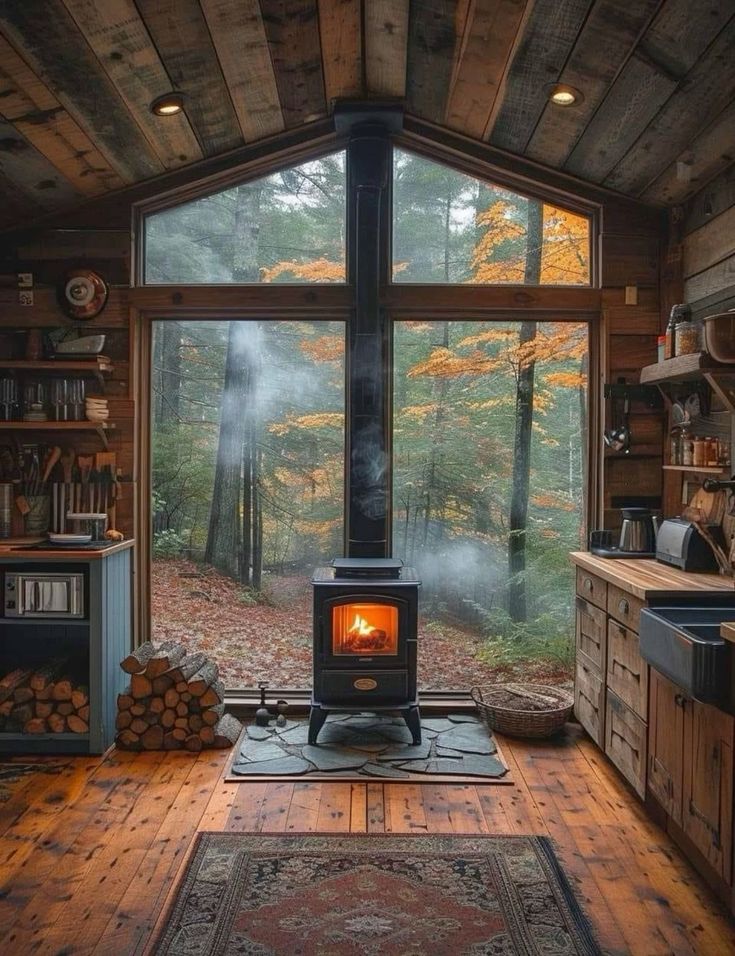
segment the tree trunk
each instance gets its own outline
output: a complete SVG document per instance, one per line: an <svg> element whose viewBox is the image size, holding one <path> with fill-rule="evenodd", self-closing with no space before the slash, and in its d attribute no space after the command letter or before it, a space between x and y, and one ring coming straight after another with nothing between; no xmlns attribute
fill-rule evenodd
<svg viewBox="0 0 735 956"><path fill-rule="evenodd" d="M161 342L160 355L160 414L159 423L163 425L180 422L181 362L181 331L178 323L173 321L164 321L159 324Z"/></svg>
<svg viewBox="0 0 735 956"><path fill-rule="evenodd" d="M511 500L509 522L508 561L509 577L508 610L512 620L521 622L527 620L526 556L528 502L529 498L535 367L535 361L520 359L518 368L515 407L514 440ZM524 279L527 284L538 284L540 277L542 245L543 207L539 201L529 200L525 274ZM520 328L519 345L522 354L525 346L533 342L537 333L537 323L533 321L523 321Z"/></svg>
<svg viewBox="0 0 735 956"><path fill-rule="evenodd" d="M250 396L253 386L251 375L253 342L248 322L232 321L229 328L213 494L205 554L205 561L230 576L240 580L243 572L242 530L240 510L243 449L249 426ZM233 247L232 276L235 282L256 281L258 277L258 260L257 249L261 185L246 185L238 187Z"/></svg>

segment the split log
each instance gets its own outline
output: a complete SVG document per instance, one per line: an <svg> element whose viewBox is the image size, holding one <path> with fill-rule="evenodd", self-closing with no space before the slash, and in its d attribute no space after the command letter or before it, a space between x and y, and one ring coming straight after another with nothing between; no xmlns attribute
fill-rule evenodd
<svg viewBox="0 0 735 956"><path fill-rule="evenodd" d="M134 716L138 717L143 715L147 709L145 702L136 702L130 709L130 713Z"/></svg>
<svg viewBox="0 0 735 956"><path fill-rule="evenodd" d="M189 711L187 704L180 702L176 704L174 709L179 717L183 717L188 715Z"/></svg>
<svg viewBox="0 0 735 956"><path fill-rule="evenodd" d="M90 704L85 704L84 706L79 708L77 712L78 716L83 720L88 723L89 722Z"/></svg>
<svg viewBox="0 0 735 956"><path fill-rule="evenodd" d="M162 748L164 736L164 730L160 725L156 724L148 728L141 736L141 743L144 749L149 750L157 750Z"/></svg>
<svg viewBox="0 0 735 956"><path fill-rule="evenodd" d="M29 683L32 690L37 691L42 691L59 676L68 664L67 658L62 657L55 657L48 661L42 666L36 669L31 676Z"/></svg>
<svg viewBox="0 0 735 956"><path fill-rule="evenodd" d="M153 714L160 714L166 709L166 705L163 698L159 696L154 696L151 700L149 706L149 711Z"/></svg>
<svg viewBox="0 0 735 956"><path fill-rule="evenodd" d="M183 681L187 681L204 665L207 660L206 656L202 652L197 652L183 658L176 668L173 668L169 673L175 684Z"/></svg>
<svg viewBox="0 0 735 956"><path fill-rule="evenodd" d="M52 700L52 696L55 685L54 683L49 683L46 687L40 690L35 691L36 700L48 701Z"/></svg>
<svg viewBox="0 0 735 956"><path fill-rule="evenodd" d="M55 704L51 701L39 701L37 700L34 706L36 718L47 718L55 709Z"/></svg>
<svg viewBox="0 0 735 956"><path fill-rule="evenodd" d="M7 700L13 693L16 688L27 681L32 671L26 669L18 668L4 675L0 681L0 702Z"/></svg>
<svg viewBox="0 0 735 956"><path fill-rule="evenodd" d="M178 750L183 748L183 742L174 737L173 733L165 733L163 739L163 746L165 750Z"/></svg>
<svg viewBox="0 0 735 956"><path fill-rule="evenodd" d="M152 696L152 682L143 674L132 674L130 684L130 692L132 697L137 701Z"/></svg>
<svg viewBox="0 0 735 956"><path fill-rule="evenodd" d="M35 734L39 734L46 733L48 728L45 718L35 717L30 720L24 725L23 730L24 733Z"/></svg>
<svg viewBox="0 0 735 956"><path fill-rule="evenodd" d="M201 718L204 723L209 726L215 726L224 713L225 707L224 703L223 703L207 708L201 712Z"/></svg>
<svg viewBox="0 0 735 956"><path fill-rule="evenodd" d="M166 729L169 730L174 727L175 722L177 718L174 710L169 708L161 714L160 721L161 725Z"/></svg>
<svg viewBox="0 0 735 956"><path fill-rule="evenodd" d="M133 706L135 702L129 692L129 687L126 691L118 695L117 704L118 711L128 710Z"/></svg>
<svg viewBox="0 0 735 956"><path fill-rule="evenodd" d="M89 725L76 714L71 714L67 719L68 727L70 731L80 734L89 732Z"/></svg>
<svg viewBox="0 0 735 956"><path fill-rule="evenodd" d="M186 731L180 728L175 728L171 731L171 735L176 739L182 743L185 741L188 735Z"/></svg>
<svg viewBox="0 0 735 956"><path fill-rule="evenodd" d="M169 688L166 692L164 696L164 700L166 708L175 708L180 700L180 696L178 692L173 688Z"/></svg>
<svg viewBox="0 0 735 956"><path fill-rule="evenodd" d="M135 717L137 718L133 719L130 725L130 730L139 735L143 734L148 728L148 723L140 717Z"/></svg>
<svg viewBox="0 0 735 956"><path fill-rule="evenodd" d="M224 685L221 681L217 680L199 697L199 703L202 708L218 704L224 701L225 693Z"/></svg>
<svg viewBox="0 0 735 956"><path fill-rule="evenodd" d="M214 744L215 736L214 728L210 726L203 726L198 732L201 740L204 746L211 746Z"/></svg>
<svg viewBox="0 0 735 956"><path fill-rule="evenodd" d="M54 733L63 733L66 729L66 719L64 716L54 712L47 717L48 730Z"/></svg>
<svg viewBox="0 0 735 956"><path fill-rule="evenodd" d="M152 678L152 684L153 694L159 696L163 696L168 689L174 685L174 682L170 675L166 674Z"/></svg>
<svg viewBox="0 0 735 956"><path fill-rule="evenodd" d="M129 727L133 721L133 717L129 711L122 711L117 714L116 719L116 730L123 730Z"/></svg>
<svg viewBox="0 0 735 956"><path fill-rule="evenodd" d="M175 719L174 723L174 727L183 729L188 732L190 731L189 724L189 718L184 716L180 716Z"/></svg>
<svg viewBox="0 0 735 956"><path fill-rule="evenodd" d="M71 701L73 687L73 683L71 678L67 676L56 681L52 693L52 699L56 701Z"/></svg>
<svg viewBox="0 0 735 956"><path fill-rule="evenodd" d="M188 682L185 680L179 680L175 685L175 690L181 694L188 692Z"/></svg>
<svg viewBox="0 0 735 956"><path fill-rule="evenodd" d="M87 687L83 685L79 685L73 689L71 698L74 709L78 711L83 706L88 703L89 697L89 692Z"/></svg>
<svg viewBox="0 0 735 956"><path fill-rule="evenodd" d="M232 746L237 742L242 732L242 724L231 714L225 714L217 724L214 729L214 737L213 746L217 748L228 748Z"/></svg>
<svg viewBox="0 0 735 956"><path fill-rule="evenodd" d="M74 713L74 707L72 702L69 700L67 701L59 701L56 705L56 712L64 716L68 716Z"/></svg>
<svg viewBox="0 0 735 956"><path fill-rule="evenodd" d="M201 751L203 746L202 741L197 734L192 734L186 737L184 744L185 749L191 752L197 752Z"/></svg>
<svg viewBox="0 0 735 956"><path fill-rule="evenodd" d="M188 703L188 702L192 700L192 695L190 692L186 691L181 691L180 694L181 700Z"/></svg>
<svg viewBox="0 0 735 956"><path fill-rule="evenodd" d="M139 735L129 729L124 729L118 736L116 742L118 746L124 749L135 750L140 750L141 747Z"/></svg>
<svg viewBox="0 0 735 956"><path fill-rule="evenodd" d="M11 713L12 719L23 725L34 718L34 706L28 703L23 703L25 704L16 705Z"/></svg>
<svg viewBox="0 0 735 956"><path fill-rule="evenodd" d="M151 679L162 675L177 667L186 655L186 648L182 645L171 642L167 645L163 643L150 658L145 667L145 675Z"/></svg>
<svg viewBox="0 0 735 956"><path fill-rule="evenodd" d="M120 666L126 673L133 674L139 673L143 671L151 657L156 653L156 647L152 642L147 641L142 644L134 651L121 661Z"/></svg>
<svg viewBox="0 0 735 956"><path fill-rule="evenodd" d="M32 689L28 686L20 686L13 691L13 700L18 704L23 704L35 700L35 695Z"/></svg>
<svg viewBox="0 0 735 956"><path fill-rule="evenodd" d="M219 670L217 664L212 661L207 660L189 680L188 685L188 691L193 695L200 698L205 692L217 679L219 675Z"/></svg>
<svg viewBox="0 0 735 956"><path fill-rule="evenodd" d="M0 716L4 717L8 717L12 711L13 707L15 706L15 702L11 696L6 700L0 703Z"/></svg>
<svg viewBox="0 0 735 956"><path fill-rule="evenodd" d="M188 718L188 723L190 728L192 732L199 732L204 725L204 723L200 715L196 714L191 714Z"/></svg>

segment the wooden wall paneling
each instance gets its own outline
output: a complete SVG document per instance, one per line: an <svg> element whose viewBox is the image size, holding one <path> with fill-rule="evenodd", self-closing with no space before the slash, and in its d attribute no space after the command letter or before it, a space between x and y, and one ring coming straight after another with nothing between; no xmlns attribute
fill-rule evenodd
<svg viewBox="0 0 735 956"><path fill-rule="evenodd" d="M707 223L687 235L683 243L683 266L684 276L688 278L735 254L735 205L719 215L708 220Z"/></svg>
<svg viewBox="0 0 735 956"><path fill-rule="evenodd" d="M674 79L634 53L626 64L582 134L563 167L567 171L594 182L603 182L622 157L626 155L677 86Z"/></svg>
<svg viewBox="0 0 735 956"><path fill-rule="evenodd" d="M646 0L633 4L628 0L596 0L559 78L560 82L580 90L584 98L572 108L561 108L548 101L528 146L527 155L553 166L562 166L582 133L607 93L609 88L633 49L639 37L660 5L660 0Z"/></svg>
<svg viewBox="0 0 735 956"><path fill-rule="evenodd" d="M726 210L735 203L735 163L731 161L728 167L687 202L684 212L683 230L685 234L691 232Z"/></svg>
<svg viewBox="0 0 735 956"><path fill-rule="evenodd" d="M602 238L601 263L603 286L658 286L660 243L658 238L654 238L604 234Z"/></svg>
<svg viewBox="0 0 735 956"><path fill-rule="evenodd" d="M562 71L592 4L592 0L535 0L523 33L509 69L502 102L489 132L490 142L495 146L518 153L524 152L548 100L548 84L554 82Z"/></svg>
<svg viewBox="0 0 735 956"><path fill-rule="evenodd" d="M735 285L735 254L706 270L692 277L685 281L685 301L691 303L716 294Z"/></svg>
<svg viewBox="0 0 735 956"><path fill-rule="evenodd" d="M318 0L319 31L326 100L328 109L333 100L340 98L355 98L365 94L363 87L363 69L361 7L360 0Z"/></svg>
<svg viewBox="0 0 735 956"><path fill-rule="evenodd" d="M92 196L123 186L123 181L86 133L67 112L52 91L16 52L4 37L0 36L0 86L2 93L0 114L14 125L27 141L46 157L81 195Z"/></svg>
<svg viewBox="0 0 735 956"><path fill-rule="evenodd" d="M446 125L467 135L482 139L488 135L488 124L500 96L505 75L531 5L525 0L477 0L468 3L464 1L459 6L457 21L461 36L456 52L449 93L443 119Z"/></svg>
<svg viewBox="0 0 735 956"><path fill-rule="evenodd" d="M186 112L200 143L204 155L209 156L235 148L242 144L242 136L229 92L198 0L136 0L136 6L141 15L174 87L187 92Z"/></svg>
<svg viewBox="0 0 735 956"><path fill-rule="evenodd" d="M63 0L64 5L130 111L164 168L173 168L202 158L202 151L190 125L185 111L173 116L159 117L152 113L149 106L153 100L171 89L171 82L132 0L107 0L103 3L97 3L92 0Z"/></svg>
<svg viewBox="0 0 735 956"><path fill-rule="evenodd" d="M610 501L614 498L623 496L628 498L637 496L656 497L660 496L662 492L662 475L660 458L644 458L636 459L625 456L609 457L606 461L606 498Z"/></svg>
<svg viewBox="0 0 735 956"><path fill-rule="evenodd" d="M605 180L605 184L628 194L642 194L669 164L671 155L678 155L732 100L735 93L735 73L732 69L732 63L735 58L735 18L722 31L702 57L698 59L676 90L631 149ZM697 32L695 22L707 18L692 18L687 29L687 49L696 47Z"/></svg>
<svg viewBox="0 0 735 956"><path fill-rule="evenodd" d="M407 62L406 106L409 111L435 122L441 122L444 116L458 41L456 16L457 6L456 0L417 0L410 4ZM465 6L464 0L459 8Z"/></svg>
<svg viewBox="0 0 735 956"><path fill-rule="evenodd" d="M71 327L76 324L67 318L58 306L56 298L56 290L52 288L42 287L34 289L34 305L30 307L22 306L17 303L17 290L10 290L7 300L0 294L2 306L2 324L9 327L28 328L32 327L49 328L67 325ZM126 328L128 323L128 310L127 290L112 288L106 306L100 314L83 325L85 330L103 330L107 328Z"/></svg>
<svg viewBox="0 0 735 956"><path fill-rule="evenodd" d="M260 0L260 4L273 66L285 127L293 127L323 117L327 111L326 105L316 0Z"/></svg>
<svg viewBox="0 0 735 956"><path fill-rule="evenodd" d="M364 5L365 55L366 82L368 95L401 98L405 96L409 6L404 0L373 0Z"/></svg>
<svg viewBox="0 0 735 956"><path fill-rule="evenodd" d="M19 194L25 197L24 205L30 215L71 205L80 199L81 195L59 170L10 123L0 119L0 173Z"/></svg>
<svg viewBox="0 0 735 956"><path fill-rule="evenodd" d="M611 370L621 368L638 370L644 366L655 361L657 332L653 334L616 334L610 335L609 342L611 361Z"/></svg>
<svg viewBox="0 0 735 956"><path fill-rule="evenodd" d="M735 100L725 107L709 126L698 135L645 191L641 198L648 202L672 205L683 202L690 197L732 164L733 143L735 143ZM688 167L688 180L679 178L678 169L681 162Z"/></svg>
<svg viewBox="0 0 735 956"><path fill-rule="evenodd" d="M0 4L0 25L13 46L55 92L60 101L81 125L93 135L98 147L123 179L129 181L150 177L161 171L163 167L139 127L134 121L121 98L60 0L26 0L22 3Z"/></svg>
<svg viewBox="0 0 735 956"><path fill-rule="evenodd" d="M603 288L601 292L601 303L606 330L610 336L620 333L658 334L661 326L661 318L659 310L659 291L652 287L642 287L637 290L638 301L636 305L625 305L625 288Z"/></svg>
<svg viewBox="0 0 735 956"><path fill-rule="evenodd" d="M263 19L257 0L203 0L201 4L237 116L242 135L246 142L258 139L281 131L284 127L285 115L281 109L273 64L269 53Z"/></svg>

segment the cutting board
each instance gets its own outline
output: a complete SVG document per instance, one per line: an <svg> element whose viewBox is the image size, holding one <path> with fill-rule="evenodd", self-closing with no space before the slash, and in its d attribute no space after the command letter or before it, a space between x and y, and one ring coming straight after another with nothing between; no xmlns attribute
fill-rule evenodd
<svg viewBox="0 0 735 956"><path fill-rule="evenodd" d="M703 514L705 523L721 525L727 513L727 491L709 492L700 487L694 493L688 504L688 508L699 509Z"/></svg>

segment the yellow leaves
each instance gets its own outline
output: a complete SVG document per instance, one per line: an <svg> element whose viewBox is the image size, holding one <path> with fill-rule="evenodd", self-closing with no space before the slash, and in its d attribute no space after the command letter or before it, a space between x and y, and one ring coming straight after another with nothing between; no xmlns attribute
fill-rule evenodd
<svg viewBox="0 0 735 956"><path fill-rule="evenodd" d="M299 343L299 347L302 352L313 360L320 362L341 362L344 357L344 341L342 337L330 335L324 335L311 339L304 339Z"/></svg>
<svg viewBox="0 0 735 956"><path fill-rule="evenodd" d="M484 343L503 342L513 339L517 336L517 330L509 328L495 327L476 335L465 337L458 343L458 347L466 347Z"/></svg>
<svg viewBox="0 0 735 956"><path fill-rule="evenodd" d="M428 359L417 364L407 372L407 377L430 376L437 378L455 378L465 375L474 375L486 373L494 367L495 363L480 351L476 351L465 357L456 356L450 349L443 347L436 347L432 351Z"/></svg>
<svg viewBox="0 0 735 956"><path fill-rule="evenodd" d="M268 427L269 432L278 436L283 436L294 430L304 430L320 428L344 428L344 414L334 412L305 415L296 417L290 416L284 421L271 423Z"/></svg>
<svg viewBox="0 0 735 956"><path fill-rule="evenodd" d="M422 421L431 415L435 414L439 407L437 403L428 403L428 404L408 406L397 410L398 414L403 417L412 418L418 421Z"/></svg>
<svg viewBox="0 0 735 956"><path fill-rule="evenodd" d="M579 372L565 372L564 371L547 373L544 377L544 381L549 385L564 388L572 388L576 389L585 387L587 382L587 376Z"/></svg>
<svg viewBox="0 0 735 956"><path fill-rule="evenodd" d="M553 493L544 493L531 496L530 503L538 508L542 508L560 510L570 512L575 511L577 506L568 499Z"/></svg>
<svg viewBox="0 0 735 956"><path fill-rule="evenodd" d="M333 262L323 257L309 262L281 261L270 267L261 267L261 281L269 283L284 275L289 275L296 279L311 282L345 282L345 268L343 262Z"/></svg>

